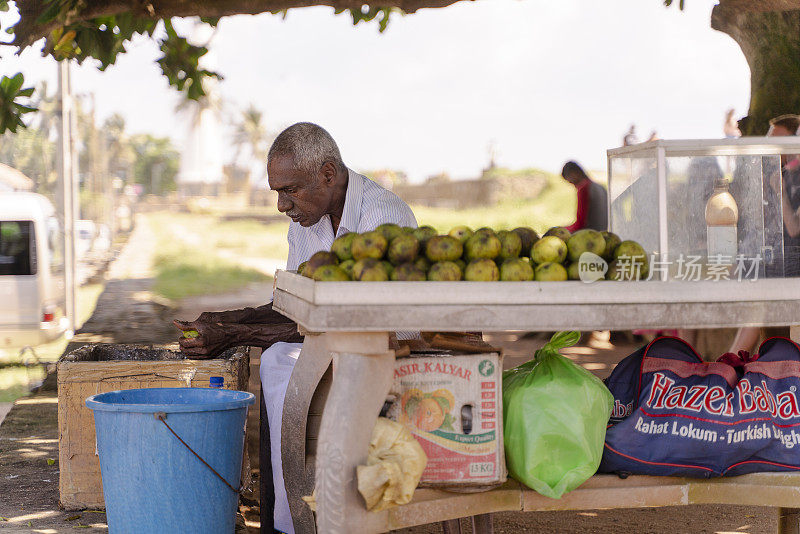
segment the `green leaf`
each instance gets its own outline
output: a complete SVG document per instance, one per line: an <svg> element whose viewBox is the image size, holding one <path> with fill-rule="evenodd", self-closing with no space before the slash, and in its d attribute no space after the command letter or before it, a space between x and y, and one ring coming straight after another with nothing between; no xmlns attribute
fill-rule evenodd
<svg viewBox="0 0 800 534"><path fill-rule="evenodd" d="M415 416L418 408L420 399L417 397L411 397L406 403L405 407L405 411L408 416L413 417Z"/></svg>
<svg viewBox="0 0 800 534"><path fill-rule="evenodd" d="M442 412L448 415L451 409L449 402L446 398L440 397L433 397L433 398L441 408Z"/></svg>
<svg viewBox="0 0 800 534"><path fill-rule="evenodd" d="M347 10L351 14L354 26L362 22L370 22L380 15L379 24L379 32L384 32L388 26L392 12L403 12L396 8L374 7L365 5L360 8L351 8ZM345 9L339 9L335 10L336 14L342 13Z"/></svg>
<svg viewBox="0 0 800 534"><path fill-rule="evenodd" d="M43 25L55 19L60 13L62 7L58 1L54 0L50 0L50 4L48 8L37 18L36 23L38 25Z"/></svg>
<svg viewBox="0 0 800 534"><path fill-rule="evenodd" d="M7 93L10 94L15 95L18 93L24 82L24 78L22 73L18 73L11 78L10 78L7 86Z"/></svg>
<svg viewBox="0 0 800 534"><path fill-rule="evenodd" d="M208 52L207 48L190 44L185 38L178 35L170 21L164 21L167 37L161 40L160 50L165 54L157 60L164 74L171 85L186 93L187 99L196 100L206 95L202 82L205 78L223 78L217 73L200 68L199 59Z"/></svg>
<svg viewBox="0 0 800 534"><path fill-rule="evenodd" d="M447 413L442 423L439 428L441 429L450 431L454 431L453 425L451 424L455 421L455 417L454 419L451 414Z"/></svg>
<svg viewBox="0 0 800 534"><path fill-rule="evenodd" d="M48 466L51 466L55 464L55 459L51 458L47 458L47 460L46 461ZM79 515L78 517L80 517Z"/></svg>
<svg viewBox="0 0 800 534"><path fill-rule="evenodd" d="M20 103L17 99L30 97L33 92L33 88L21 88L24 83L24 77L20 72L10 78L6 76L0 77L0 134L8 131L15 133L20 125L24 127L21 116L24 114L36 111L36 108Z"/></svg>

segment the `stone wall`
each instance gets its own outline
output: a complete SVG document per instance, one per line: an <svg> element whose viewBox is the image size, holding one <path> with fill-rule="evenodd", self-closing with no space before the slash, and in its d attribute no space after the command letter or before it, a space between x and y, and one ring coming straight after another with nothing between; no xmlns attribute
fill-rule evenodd
<svg viewBox="0 0 800 534"><path fill-rule="evenodd" d="M392 190L407 203L432 207L441 207L459 209L474 207L492 206L506 200L517 199L521 200L537 198L547 186L548 180L544 174L532 174L530 175L438 182L415 185L398 185Z"/></svg>

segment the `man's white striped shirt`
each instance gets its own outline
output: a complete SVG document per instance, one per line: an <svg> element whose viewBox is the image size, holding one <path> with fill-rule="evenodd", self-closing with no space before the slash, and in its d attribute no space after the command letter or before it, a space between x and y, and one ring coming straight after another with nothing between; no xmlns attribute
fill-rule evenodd
<svg viewBox="0 0 800 534"><path fill-rule="evenodd" d="M329 215L325 215L315 224L309 227L305 227L293 221L290 225L288 233L289 251L287 262L287 270L296 270L300 264L307 260L316 252L330 249L334 239L349 232L361 233L371 231L381 224L390 223L417 228L417 222L413 213L409 206L395 194L385 189L366 177L348 169L348 183L343 211L338 229L335 234ZM413 339L418 337L419 332L396 332L397 339Z"/></svg>
<svg viewBox="0 0 800 534"><path fill-rule="evenodd" d="M288 233L289 252L287 263L287 270L296 270L300 264L307 260L315 253L321 250L329 250L335 238L350 232L362 233L373 230L378 226L385 223L394 223L402 226L417 227L415 216L407 204L396 195L366 177L348 169L348 183L343 211L338 229L335 234L329 215L325 215L315 224L309 227L304 227L293 221L290 225Z"/></svg>

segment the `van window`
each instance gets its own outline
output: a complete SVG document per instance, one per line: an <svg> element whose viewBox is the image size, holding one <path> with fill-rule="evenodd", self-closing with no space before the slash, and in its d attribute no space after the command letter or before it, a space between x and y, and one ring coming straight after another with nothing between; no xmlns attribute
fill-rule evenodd
<svg viewBox="0 0 800 534"><path fill-rule="evenodd" d="M0 221L0 275L31 275L36 274L36 258L34 232L34 226L32 221Z"/></svg>

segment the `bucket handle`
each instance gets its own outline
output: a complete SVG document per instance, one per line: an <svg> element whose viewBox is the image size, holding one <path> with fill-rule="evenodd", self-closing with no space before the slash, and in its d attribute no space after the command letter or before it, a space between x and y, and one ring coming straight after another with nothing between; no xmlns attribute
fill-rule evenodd
<svg viewBox="0 0 800 534"><path fill-rule="evenodd" d="M166 427L187 449L209 469L229 488L235 493L240 493L242 489L241 482L239 489L235 488L210 465L197 453L173 430L166 421L166 412L155 412L154 417L162 422Z"/></svg>

